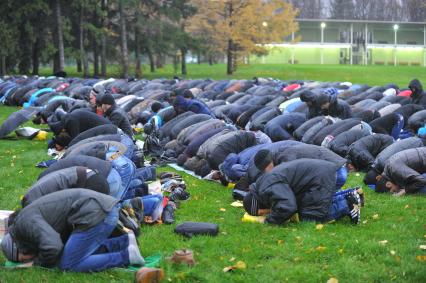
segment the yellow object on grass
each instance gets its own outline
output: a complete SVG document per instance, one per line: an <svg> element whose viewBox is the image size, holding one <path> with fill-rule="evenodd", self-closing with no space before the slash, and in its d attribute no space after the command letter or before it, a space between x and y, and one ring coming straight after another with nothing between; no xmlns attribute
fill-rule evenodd
<svg viewBox="0 0 426 283"><path fill-rule="evenodd" d="M40 130L34 138L34 140L43 141L45 141L47 138L47 134L49 134L45 131Z"/></svg>
<svg viewBox="0 0 426 283"><path fill-rule="evenodd" d="M265 217L263 216L252 216L247 213L245 213L241 220L242 222L253 223L264 223L265 219Z"/></svg>

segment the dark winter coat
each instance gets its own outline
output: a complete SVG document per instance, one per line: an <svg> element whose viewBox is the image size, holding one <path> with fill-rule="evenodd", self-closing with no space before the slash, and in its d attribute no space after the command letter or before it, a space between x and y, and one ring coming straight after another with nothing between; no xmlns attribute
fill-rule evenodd
<svg viewBox="0 0 426 283"><path fill-rule="evenodd" d="M344 158L338 155L332 151L324 147L315 145L305 144L299 144L301 145L296 145L289 148L285 148L278 154L277 163L278 164L304 158L324 160L332 163L339 168L345 165L347 160Z"/></svg>
<svg viewBox="0 0 426 283"><path fill-rule="evenodd" d="M133 138L133 130L130 123L129 119L126 113L117 105L112 105L104 114L111 122L119 128L126 134L130 137Z"/></svg>
<svg viewBox="0 0 426 283"><path fill-rule="evenodd" d="M265 134L269 136L273 142L285 140L293 139L293 132L306 121L306 115L301 113L287 113L278 116L266 123L264 130Z"/></svg>
<svg viewBox="0 0 426 283"><path fill-rule="evenodd" d="M374 162L373 166L378 173L384 172L383 171L383 170L387 161L388 161L390 157L397 153L408 149L415 148L424 147L423 140L417 137L409 137L411 138L404 139L397 141L386 148L381 152L378 154Z"/></svg>
<svg viewBox="0 0 426 283"><path fill-rule="evenodd" d="M281 164L277 166L271 171L261 176L256 182L253 192L258 200L261 207L267 207L271 209L271 213L266 216L266 223L281 224L290 218L293 214L297 212L302 220L313 220L322 221L326 219L332 202L332 197L335 191L336 175L337 168L334 164L327 161L310 159L301 159Z"/></svg>
<svg viewBox="0 0 426 283"><path fill-rule="evenodd" d="M62 120L63 127L69 135L73 138L77 137L81 133L95 127L102 125L111 124L109 120L98 115L92 112L81 109L78 109L64 116Z"/></svg>
<svg viewBox="0 0 426 283"><path fill-rule="evenodd" d="M348 156L351 162L356 169L360 171L367 170L372 165L374 161L376 156L387 147L391 145L394 141L392 137L388 135L380 134L374 134L362 138L352 144L348 152Z"/></svg>
<svg viewBox="0 0 426 283"><path fill-rule="evenodd" d="M347 155L349 148L353 143L362 138L366 136L370 135L369 131L365 129L353 129L342 133L338 135L330 142L329 147L332 151L343 157Z"/></svg>
<svg viewBox="0 0 426 283"><path fill-rule="evenodd" d="M72 156L67 158L58 160L57 162L53 164L44 171L39 175L38 180L50 173L55 172L59 170L75 166L83 166L98 172L104 177L107 178L111 170L111 162L103 160L90 156Z"/></svg>
<svg viewBox="0 0 426 283"><path fill-rule="evenodd" d="M182 96L177 96L174 102L174 107L176 112L179 113L190 111L197 114L205 114L209 115L213 117L213 115L208 107L203 103L195 99L186 99Z"/></svg>
<svg viewBox="0 0 426 283"><path fill-rule="evenodd" d="M422 174L426 173L426 147L408 149L395 154L387 161L384 170L384 175L390 179L394 183L405 189L407 193L414 193L418 190L422 188L426 187L426 178Z"/></svg>
<svg viewBox="0 0 426 283"><path fill-rule="evenodd" d="M91 228L103 221L108 214L119 201L110 196L85 189L74 189L72 190L64 190L52 193L38 199L31 204L23 208L15 219L12 226L9 229L10 234L17 244L19 249L27 251L29 254L33 253L37 255L34 265L39 265L45 267L53 267L59 263L60 257L64 246L71 233L75 231L83 231Z"/></svg>
<svg viewBox="0 0 426 283"><path fill-rule="evenodd" d="M411 100L412 98L412 103L421 105L426 106L426 94L423 90L423 89L422 85L418 79L414 79L409 83L409 87L411 91L412 89Z"/></svg>
<svg viewBox="0 0 426 283"><path fill-rule="evenodd" d="M297 140L301 140L303 136L308 130L319 122L321 122L324 118L324 116L318 116L308 120L298 127L293 133L293 135L296 139Z"/></svg>
<svg viewBox="0 0 426 283"><path fill-rule="evenodd" d="M107 124L105 125L101 125L90 129L81 133L77 136L69 143L68 147L70 147L85 139L90 138L101 135L108 135L117 134L118 132L118 127L112 124Z"/></svg>
<svg viewBox="0 0 426 283"><path fill-rule="evenodd" d="M52 174L48 174L39 180L28 189L22 200L22 206L24 207L30 204L34 201L43 196L54 192L70 188L86 188L87 174L87 167L75 166L56 171ZM110 188L106 187L98 193L109 194L109 189Z"/></svg>

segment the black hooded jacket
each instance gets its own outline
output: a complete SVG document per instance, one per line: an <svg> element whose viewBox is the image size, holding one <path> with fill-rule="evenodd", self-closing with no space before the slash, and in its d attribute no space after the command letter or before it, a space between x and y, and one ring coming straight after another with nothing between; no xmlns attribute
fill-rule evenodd
<svg viewBox="0 0 426 283"><path fill-rule="evenodd" d="M409 83L409 87L412 92L411 96L412 102L412 103L421 105L426 106L426 93L423 92L423 88L422 85L418 79L414 79Z"/></svg>
<svg viewBox="0 0 426 283"><path fill-rule="evenodd" d="M256 182L253 191L261 206L271 208L271 213L266 216L266 222L276 224L281 224L290 218L294 213L298 212L302 220L313 220L322 221L326 219L332 202L332 197L335 191L337 166L327 161L311 159L300 159L290 162L281 164L277 166L271 171L261 176Z"/></svg>

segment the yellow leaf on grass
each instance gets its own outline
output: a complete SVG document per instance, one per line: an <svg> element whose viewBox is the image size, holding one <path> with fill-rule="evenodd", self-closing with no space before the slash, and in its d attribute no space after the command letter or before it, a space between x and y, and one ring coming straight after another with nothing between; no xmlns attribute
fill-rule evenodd
<svg viewBox="0 0 426 283"><path fill-rule="evenodd" d="M379 218L379 214L374 214L372 218L374 219L378 219Z"/></svg>
<svg viewBox="0 0 426 283"><path fill-rule="evenodd" d="M391 255L395 255L397 253L393 250L391 250L390 253Z"/></svg>
<svg viewBox="0 0 426 283"><path fill-rule="evenodd" d="M224 208L220 208L220 212L221 211L223 212L227 210Z"/></svg>
<svg viewBox="0 0 426 283"><path fill-rule="evenodd" d="M317 230L320 230L324 228L324 225L322 224L317 224L316 227Z"/></svg>
<svg viewBox="0 0 426 283"><path fill-rule="evenodd" d="M389 242L386 240L382 240L384 241L379 241L379 244L383 246L387 244Z"/></svg>
<svg viewBox="0 0 426 283"><path fill-rule="evenodd" d="M319 246L315 248L316 251L321 252L325 251L326 249L327 248L323 246Z"/></svg>
<svg viewBox="0 0 426 283"><path fill-rule="evenodd" d="M407 205L406 204L404 208L407 209L410 207L408 204Z"/></svg>
<svg viewBox="0 0 426 283"><path fill-rule="evenodd" d="M231 262L235 260L235 257L232 257L232 258L228 260Z"/></svg>
<svg viewBox="0 0 426 283"><path fill-rule="evenodd" d="M232 266L228 266L224 268L223 271L224 272L228 272L235 269L236 268Z"/></svg>
<svg viewBox="0 0 426 283"><path fill-rule="evenodd" d="M416 259L419 261L426 261L426 255L420 255L416 256Z"/></svg>
<svg viewBox="0 0 426 283"><path fill-rule="evenodd" d="M329 278L331 279L328 279L327 283L338 283L338 279L334 278Z"/></svg>
<svg viewBox="0 0 426 283"><path fill-rule="evenodd" d="M365 220L361 223L366 224L367 224L368 220Z"/></svg>
<svg viewBox="0 0 426 283"><path fill-rule="evenodd" d="M422 250L426 250L426 245L421 245L418 247Z"/></svg>
<svg viewBox="0 0 426 283"><path fill-rule="evenodd" d="M284 240L278 240L278 245L283 245L284 244Z"/></svg>
<svg viewBox="0 0 426 283"><path fill-rule="evenodd" d="M246 263L242 261L238 261L235 266L235 268L240 269L242 270L247 268Z"/></svg>
<svg viewBox="0 0 426 283"><path fill-rule="evenodd" d="M344 250L345 249L339 249L338 252L339 254L343 254Z"/></svg>

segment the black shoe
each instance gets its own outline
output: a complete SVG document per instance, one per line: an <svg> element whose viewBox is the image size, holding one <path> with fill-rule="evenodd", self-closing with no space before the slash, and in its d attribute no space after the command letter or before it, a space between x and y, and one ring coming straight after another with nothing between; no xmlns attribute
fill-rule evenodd
<svg viewBox="0 0 426 283"><path fill-rule="evenodd" d="M235 200L240 200L240 201L244 200L244 198L248 193L248 192L240 190L234 189L232 195Z"/></svg>
<svg viewBox="0 0 426 283"><path fill-rule="evenodd" d="M350 216L352 223L356 224L360 224L361 214L360 206L361 202L359 194L355 191L347 195L346 197L350 212L349 216Z"/></svg>
<svg viewBox="0 0 426 283"><path fill-rule="evenodd" d="M164 207L162 215L162 222L165 224L170 224L174 223L175 219L174 220L174 215L175 207L173 203L173 202L168 201L170 202Z"/></svg>
<svg viewBox="0 0 426 283"><path fill-rule="evenodd" d="M183 188L179 187L178 187L173 190L173 191L169 196L169 200L175 202L179 200L183 201L188 200L190 196L189 192L185 191Z"/></svg>
<svg viewBox="0 0 426 283"><path fill-rule="evenodd" d="M133 212L137 219L139 223L142 223L144 218L144 208L142 198L138 197L136 197L130 200L130 205L133 210Z"/></svg>

